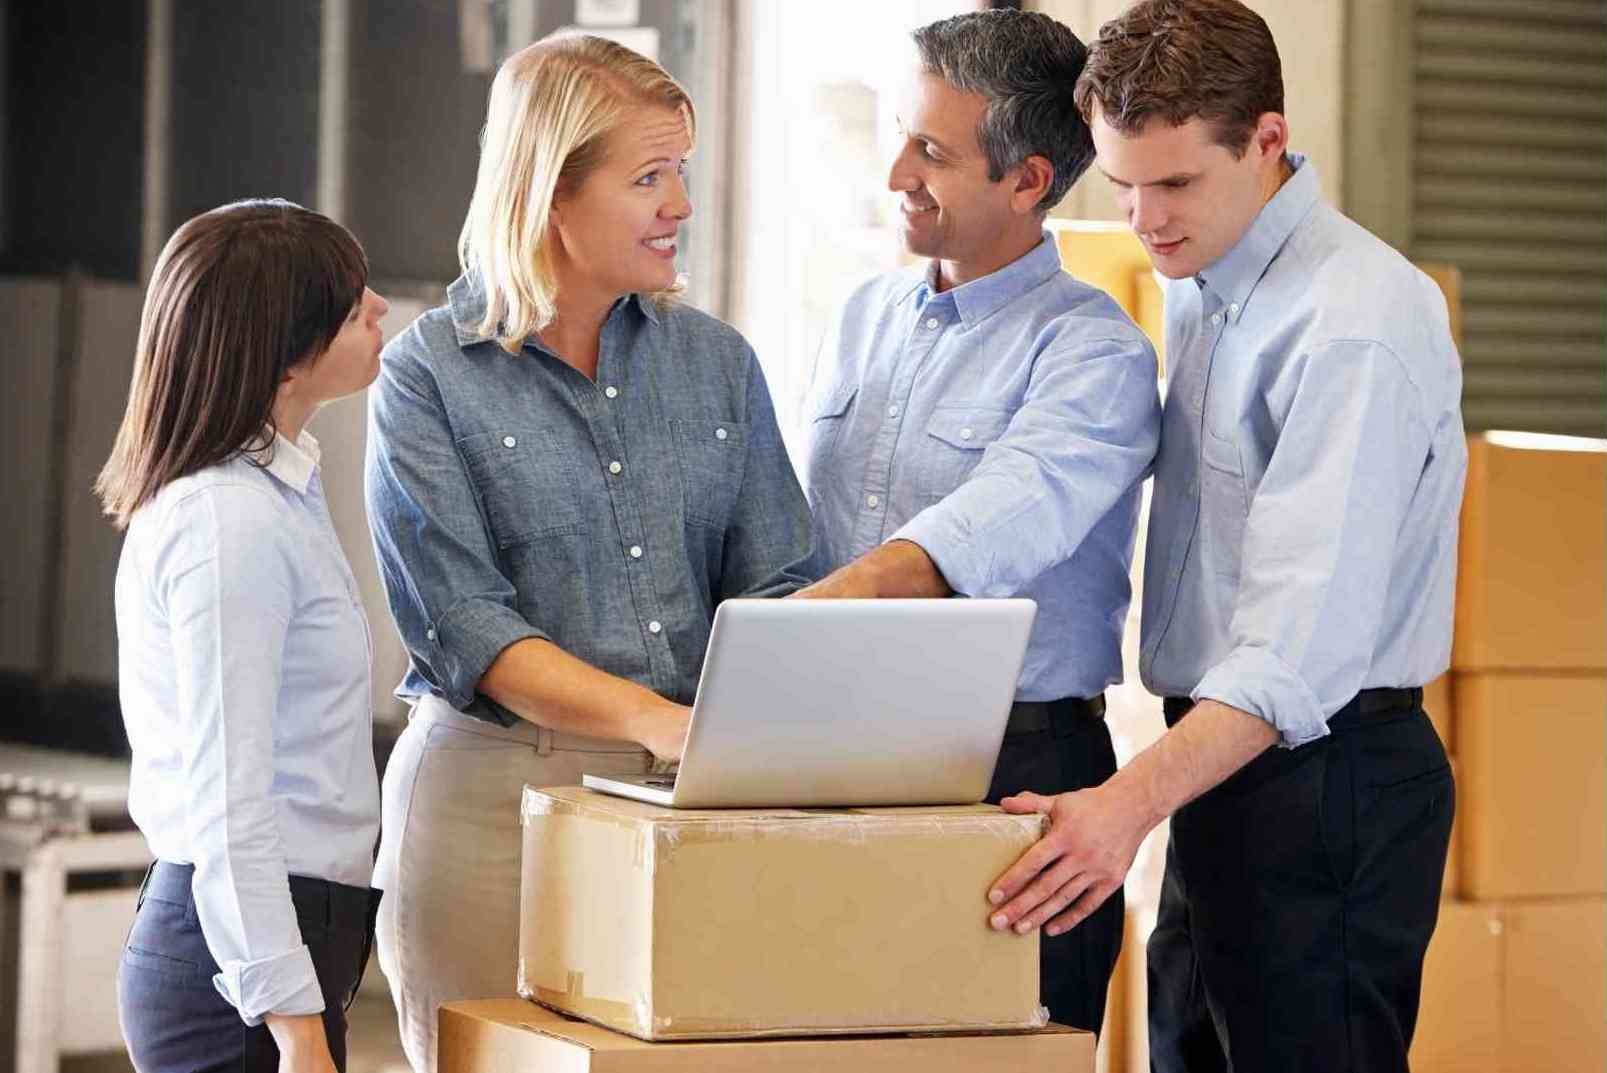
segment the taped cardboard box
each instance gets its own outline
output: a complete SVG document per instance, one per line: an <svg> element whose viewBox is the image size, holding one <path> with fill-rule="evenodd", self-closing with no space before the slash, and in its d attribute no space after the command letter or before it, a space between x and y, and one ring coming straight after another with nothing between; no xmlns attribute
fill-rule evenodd
<svg viewBox="0 0 1607 1073"><path fill-rule="evenodd" d="M1462 505L1452 667L1458 671L1607 670L1607 497L1607 440L1492 432L1470 437L1466 489Z"/></svg>
<svg viewBox="0 0 1607 1073"><path fill-rule="evenodd" d="M1460 894L1475 900L1571 896L1607 893L1607 850L1602 833L1607 826L1607 675L1480 674L1466 673L1455 676L1457 724L1457 825Z"/></svg>
<svg viewBox="0 0 1607 1073"><path fill-rule="evenodd" d="M1042 816L1011 816L991 806L808 810L674 810L572 788L525 791L519 987L521 996L648 1041L881 1032L994 1030L1040 1027L1048 1021L1038 996L1038 940L988 929L986 887L1040 836Z"/></svg>
<svg viewBox="0 0 1607 1073"><path fill-rule="evenodd" d="M755 1069L773 1073L975 1073L984 1070L1021 1070L1090 1073L1094 1067L1094 1035L1054 1024L1026 1033L946 1036L895 1035L841 1038L644 1042L514 999L451 1002L441 1007L438 1058L439 1073L752 1073Z"/></svg>
<svg viewBox="0 0 1607 1073"><path fill-rule="evenodd" d="M1438 921L1425 960L1417 1026L1410 1052L1410 1066L1417 1073L1484 1073L1493 1069L1500 1042L1502 921L1499 907L1474 903L1445 902L1440 905Z"/></svg>
<svg viewBox="0 0 1607 1073"><path fill-rule="evenodd" d="M1441 904L1439 921L1426 958L1418 1021L1410 1056L1414 1073L1549 1073L1602 1070L1607 1064L1607 1024L1601 1011L1607 1007L1607 902L1598 897L1537 902L1495 903L1451 902Z"/></svg>

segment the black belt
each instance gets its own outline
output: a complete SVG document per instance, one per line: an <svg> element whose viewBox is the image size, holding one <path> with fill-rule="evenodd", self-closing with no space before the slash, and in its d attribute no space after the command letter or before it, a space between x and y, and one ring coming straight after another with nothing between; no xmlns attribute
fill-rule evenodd
<svg viewBox="0 0 1607 1073"><path fill-rule="evenodd" d="M1376 688L1363 690L1333 715L1328 721L1330 729L1340 730L1357 724L1367 717L1383 713L1404 711L1421 707L1424 691L1418 687L1406 688ZM1163 702L1163 713L1168 727L1174 726L1196 703L1188 697L1166 697Z"/></svg>
<svg viewBox="0 0 1607 1073"><path fill-rule="evenodd" d="M1012 705L1006 730L1006 736L1039 732L1050 729L1058 722L1077 718L1097 720L1104 717L1106 710L1105 697L1101 694L1090 698L1071 697L1050 701L1018 701Z"/></svg>

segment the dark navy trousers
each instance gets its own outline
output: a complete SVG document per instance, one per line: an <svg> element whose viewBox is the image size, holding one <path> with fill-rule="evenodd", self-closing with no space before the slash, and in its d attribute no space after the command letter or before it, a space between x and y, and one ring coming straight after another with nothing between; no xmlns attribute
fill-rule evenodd
<svg viewBox="0 0 1607 1073"><path fill-rule="evenodd" d="M210 1071L278 1071L278 1050L266 1025L248 1026L216 989L211 978L219 971L202 934L191 893L192 866L158 861L147 876L118 970L119 1015L130 1057L140 1073L206 1073ZM290 889L302 936L310 951L325 1003L323 1019L334 1064L343 1072L346 1059L346 1009L355 994L371 949L379 891L292 875Z"/></svg>
<svg viewBox="0 0 1607 1073"><path fill-rule="evenodd" d="M993 803L1021 791L1050 795L1098 786L1115 773L1116 763L1110 732L1102 717L1088 714L1088 701L1074 700L1045 702L1049 717L1041 729L1006 734L986 801ZM1040 999L1054 1022L1096 1032L1101 1031L1109 983L1120 951L1124 917L1124 894L1119 888L1098 910L1071 931L1050 938L1040 930Z"/></svg>

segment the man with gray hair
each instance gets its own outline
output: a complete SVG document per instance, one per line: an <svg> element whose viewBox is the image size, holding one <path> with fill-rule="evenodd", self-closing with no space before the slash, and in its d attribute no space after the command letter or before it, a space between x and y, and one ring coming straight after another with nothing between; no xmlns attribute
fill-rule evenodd
<svg viewBox="0 0 1607 1073"><path fill-rule="evenodd" d="M958 15L915 31L917 58L900 116L901 144L887 183L902 198L903 244L928 263L872 279L849 296L824 347L805 403L805 482L829 576L799 594L804 597L1031 597L1039 609L988 800L1027 791L1049 793L1099 785L1116 770L1110 734L1103 721L1105 687L1122 680L1121 642L1142 481L1157 450L1160 413L1154 350L1110 297L1064 273L1042 219L1089 166L1094 148L1071 94L1087 52L1071 30L1041 14L1001 10ZM1042 996L1055 1021L1098 1031L1121 938L1123 911L1119 895L1081 926L1043 938Z"/></svg>

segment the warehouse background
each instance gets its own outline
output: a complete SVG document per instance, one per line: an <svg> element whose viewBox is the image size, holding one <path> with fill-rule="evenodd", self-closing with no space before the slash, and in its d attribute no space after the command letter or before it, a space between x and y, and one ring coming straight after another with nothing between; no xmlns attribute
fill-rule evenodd
<svg viewBox="0 0 1607 1073"><path fill-rule="evenodd" d="M911 27L971 5L957 0L782 3L754 0L276 0L271 4L179 0L0 0L0 369L0 498L8 512L8 552L0 561L0 748L45 747L115 760L127 754L117 707L111 592L120 539L101 518L88 488L107 452L125 399L144 276L168 233L191 214L238 197L273 194L314 206L349 225L368 248L376 289L391 299L390 333L436 302L456 270L454 243L472 183L488 81L501 55L549 31L598 19L657 56L688 85L700 111L700 142L692 168L695 213L683 260L693 302L735 323L756 345L785 421L808 375L829 309L856 281L897 261L894 201L883 189L896 67L887 62ZM1607 437L1607 4L1600 0L1250 0L1270 23L1283 53L1294 145L1315 161L1330 199L1417 261L1453 268L1462 324L1467 428ZM1563 578L1591 616L1602 598L1599 456L1586 451L1513 477L1539 486L1541 502L1496 500L1532 525L1498 533L1491 546L1509 548L1537 601L1522 614L1556 617L1541 597ZM332 405L317 420L332 508L375 624L377 750L382 759L404 713L389 692L403 665L373 565L362 504L363 402ZM1113 720L1124 757L1160 732L1159 708L1132 676L1113 696ZM1586 756L1583 829L1601 835L1601 709L1586 704L1568 739ZM1441 691L1488 712L1505 675L1537 669L1471 664ZM1089 38L1123 0L1041 0L1035 4ZM1110 195L1096 175L1078 184L1054 215L1064 221L1115 219ZM12 1053L18 962L10 940L0 956L0 1070ZM1574 683L1597 681L1607 638L1586 619L1586 656L1540 671ZM1159 835L1146 848L1133 879L1138 929L1163 846ZM14 933L22 900L22 870L10 868L0 903ZM1566 538L1561 547L1525 540L1543 517ZM1496 910L1469 909L1482 928Z"/></svg>

